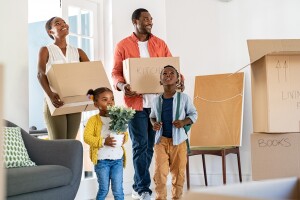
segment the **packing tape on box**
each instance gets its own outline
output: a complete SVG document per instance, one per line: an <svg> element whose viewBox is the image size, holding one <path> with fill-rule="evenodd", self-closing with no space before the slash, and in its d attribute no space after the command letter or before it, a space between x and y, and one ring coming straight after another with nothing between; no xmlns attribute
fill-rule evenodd
<svg viewBox="0 0 300 200"><path fill-rule="evenodd" d="M250 63L239 69L233 73L230 74L226 77L229 77L239 72L245 68L251 65L251 64L254 62Z"/></svg>

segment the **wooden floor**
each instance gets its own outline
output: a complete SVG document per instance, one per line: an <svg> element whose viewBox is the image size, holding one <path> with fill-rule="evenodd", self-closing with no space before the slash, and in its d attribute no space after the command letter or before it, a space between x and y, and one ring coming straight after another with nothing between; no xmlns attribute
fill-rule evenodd
<svg viewBox="0 0 300 200"><path fill-rule="evenodd" d="M171 187L168 187L168 198L166 199L171 200ZM125 195L124 200L133 200L131 196L131 194L127 195L129 194ZM111 195L107 197L106 200L114 200L113 196ZM155 200L155 192L153 191L152 195L151 200ZM186 189L186 185L184 185L184 194L187 190Z"/></svg>

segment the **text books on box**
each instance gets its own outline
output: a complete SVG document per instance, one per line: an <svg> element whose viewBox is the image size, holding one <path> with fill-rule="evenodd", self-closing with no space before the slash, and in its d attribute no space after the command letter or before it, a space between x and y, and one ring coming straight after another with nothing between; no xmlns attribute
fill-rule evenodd
<svg viewBox="0 0 300 200"><path fill-rule="evenodd" d="M252 180L261 180L268 179L289 177L294 176L300 177L300 133L284 133L280 134L256 133L252 133L251 136L251 145L252 167Z"/></svg>

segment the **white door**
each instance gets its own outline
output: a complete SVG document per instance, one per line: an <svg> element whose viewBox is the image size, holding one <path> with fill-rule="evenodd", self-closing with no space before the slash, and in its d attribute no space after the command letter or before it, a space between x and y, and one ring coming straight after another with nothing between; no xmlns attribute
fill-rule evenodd
<svg viewBox="0 0 300 200"><path fill-rule="evenodd" d="M99 4L95 2L88 0L62 0L62 18L66 20L69 25L69 32L68 43L73 46L80 48L85 51L90 60L99 60L99 52L98 25L98 16ZM89 172L94 171L92 163L89 156L89 146L83 142L83 137L84 125L85 125L89 117L97 113L99 111L90 111L82 113L81 125L77 137L77 139L81 141L83 145L84 156L83 161L83 173L81 183L75 200L90 199L95 198L97 191L97 182L96 178L94 174Z"/></svg>

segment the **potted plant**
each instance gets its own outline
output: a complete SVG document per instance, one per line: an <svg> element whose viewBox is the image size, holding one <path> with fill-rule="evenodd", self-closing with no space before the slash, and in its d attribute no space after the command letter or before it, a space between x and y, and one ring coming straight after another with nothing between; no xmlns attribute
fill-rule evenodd
<svg viewBox="0 0 300 200"><path fill-rule="evenodd" d="M135 110L131 108L127 108L120 106L107 106L108 114L111 120L109 128L112 132L110 135L112 138L113 136L116 141L116 146L122 146L123 142L124 135L123 133L127 131L129 119L130 121L133 117L135 113Z"/></svg>

